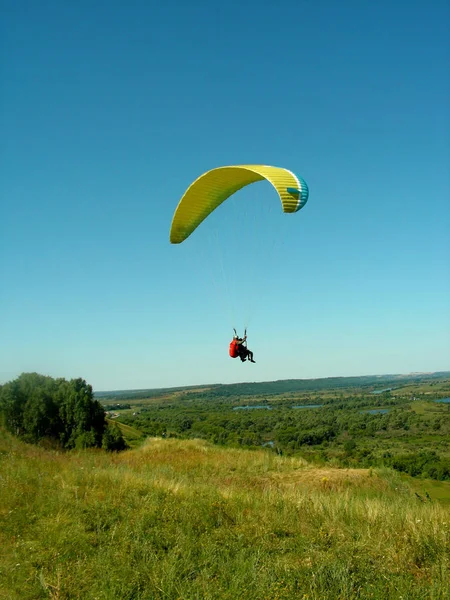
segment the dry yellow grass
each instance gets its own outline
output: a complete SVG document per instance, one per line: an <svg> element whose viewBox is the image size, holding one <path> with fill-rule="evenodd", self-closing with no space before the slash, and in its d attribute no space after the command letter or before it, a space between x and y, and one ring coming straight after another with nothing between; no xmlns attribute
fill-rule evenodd
<svg viewBox="0 0 450 600"><path fill-rule="evenodd" d="M301 598L312 600L393 600L446 599L450 591L448 580L449 546L449 513L439 504L418 502L413 493L392 473L385 474L359 469L315 469L304 461L280 457L266 451L226 450L201 441L150 439L140 448L113 455L93 450L64 453L28 446L0 432L0 547L0 596L13 600L34 600L39 598L116 600L121 599L283 600Z"/></svg>

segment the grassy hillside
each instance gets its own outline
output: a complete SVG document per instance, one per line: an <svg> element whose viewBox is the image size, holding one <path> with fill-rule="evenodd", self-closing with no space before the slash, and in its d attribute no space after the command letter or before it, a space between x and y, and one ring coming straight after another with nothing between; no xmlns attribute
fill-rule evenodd
<svg viewBox="0 0 450 600"><path fill-rule="evenodd" d="M249 599L343 599L442 599L449 598L449 541L450 513L444 504L420 500L401 476L385 470L314 468L301 459L281 457L262 450L252 451L219 448L198 440L149 439L141 446L117 455L94 450L65 453L29 446L0 431L0 598L27 600L44 598L59 599L137 600L152 599Z"/></svg>

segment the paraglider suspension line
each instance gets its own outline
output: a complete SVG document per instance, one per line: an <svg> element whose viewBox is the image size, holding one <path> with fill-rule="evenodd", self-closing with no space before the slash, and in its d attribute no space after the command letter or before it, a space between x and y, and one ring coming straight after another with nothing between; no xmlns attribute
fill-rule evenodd
<svg viewBox="0 0 450 600"><path fill-rule="evenodd" d="M244 338L246 337L247 333L247 328L245 328L244 333ZM236 337L238 337L237 332L235 328L233 328L233 330L235 334ZM242 344L246 346L244 347L247 347L247 340L244 340L246 341Z"/></svg>

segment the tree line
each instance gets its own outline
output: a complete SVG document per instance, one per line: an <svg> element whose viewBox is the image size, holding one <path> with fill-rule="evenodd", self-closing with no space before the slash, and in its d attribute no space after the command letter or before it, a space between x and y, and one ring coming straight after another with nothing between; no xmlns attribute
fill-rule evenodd
<svg viewBox="0 0 450 600"><path fill-rule="evenodd" d="M24 373L16 379L0 386L0 417L2 425L13 434L33 443L46 439L55 440L63 449L99 447L109 450L124 450L127 446L117 424L107 424L104 407L94 398L92 386L88 385L85 380L80 378L69 380L61 378L56 379L36 373Z"/></svg>

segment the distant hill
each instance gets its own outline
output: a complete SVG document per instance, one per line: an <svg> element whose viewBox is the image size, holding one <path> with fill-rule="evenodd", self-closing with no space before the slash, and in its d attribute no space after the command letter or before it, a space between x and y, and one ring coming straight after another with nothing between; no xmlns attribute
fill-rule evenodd
<svg viewBox="0 0 450 600"><path fill-rule="evenodd" d="M287 393L291 392L324 391L331 389L346 389L350 388L367 390L371 388L375 390L390 387L399 387L407 384L446 379L450 377L450 371L443 372L375 375L344 377L335 377L311 379L293 379L262 382L251 382L228 384L212 384L167 388L158 388L131 390L120 390L95 392L95 397L100 400L154 398L176 393L200 393L208 391L210 396L257 395Z"/></svg>

